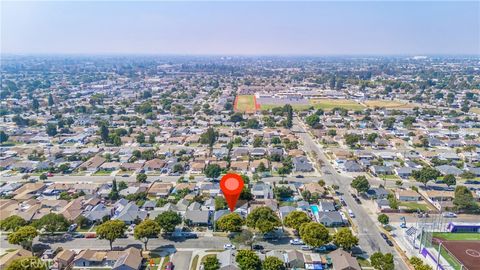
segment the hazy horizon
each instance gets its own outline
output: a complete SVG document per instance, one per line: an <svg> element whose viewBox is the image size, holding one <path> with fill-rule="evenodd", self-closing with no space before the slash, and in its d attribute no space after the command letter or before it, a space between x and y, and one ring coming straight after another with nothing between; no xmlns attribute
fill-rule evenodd
<svg viewBox="0 0 480 270"><path fill-rule="evenodd" d="M480 2L474 2L109 2L5 2L1 2L1 54L6 55L151 55L163 56L330 56L334 57L349 56L411 56L415 55L438 56L478 56L480 52Z"/></svg>

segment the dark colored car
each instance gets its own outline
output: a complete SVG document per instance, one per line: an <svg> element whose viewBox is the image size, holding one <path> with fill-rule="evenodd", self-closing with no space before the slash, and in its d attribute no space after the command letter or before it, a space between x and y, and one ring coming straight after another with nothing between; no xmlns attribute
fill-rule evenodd
<svg viewBox="0 0 480 270"><path fill-rule="evenodd" d="M389 246L393 247L394 245L392 241L388 239L387 238L386 242Z"/></svg>
<svg viewBox="0 0 480 270"><path fill-rule="evenodd" d="M386 240L388 239L387 235L384 233L380 233L381 237Z"/></svg>
<svg viewBox="0 0 480 270"><path fill-rule="evenodd" d="M261 245L253 245L252 248L254 250L262 250L265 248Z"/></svg>
<svg viewBox="0 0 480 270"><path fill-rule="evenodd" d="M197 239L198 237L198 235L194 233L187 233L189 234L185 234L184 237L190 239Z"/></svg>
<svg viewBox="0 0 480 270"><path fill-rule="evenodd" d="M296 178L304 178L304 176L302 175L297 175Z"/></svg>
<svg viewBox="0 0 480 270"><path fill-rule="evenodd" d="M174 266L172 262L168 262L165 267L165 270L173 270L174 268Z"/></svg>

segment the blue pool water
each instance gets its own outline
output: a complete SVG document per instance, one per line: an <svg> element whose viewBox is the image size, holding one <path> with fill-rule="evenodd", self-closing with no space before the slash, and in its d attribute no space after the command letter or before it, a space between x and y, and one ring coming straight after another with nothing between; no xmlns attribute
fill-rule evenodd
<svg viewBox="0 0 480 270"><path fill-rule="evenodd" d="M319 211L318 208L318 206L316 205L311 205L310 207L314 215L317 215Z"/></svg>

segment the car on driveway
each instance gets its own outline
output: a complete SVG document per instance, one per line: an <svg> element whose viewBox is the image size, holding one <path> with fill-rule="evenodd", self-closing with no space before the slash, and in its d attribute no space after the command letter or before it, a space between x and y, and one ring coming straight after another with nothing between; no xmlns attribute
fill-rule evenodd
<svg viewBox="0 0 480 270"><path fill-rule="evenodd" d="M234 250L236 249L235 245L231 244L224 244L224 250Z"/></svg>
<svg viewBox="0 0 480 270"><path fill-rule="evenodd" d="M174 266L172 262L168 262L165 266L165 270L173 270L174 268Z"/></svg>
<svg viewBox="0 0 480 270"><path fill-rule="evenodd" d="M292 239L289 241L291 245L304 245L304 243L301 239L295 238L297 239Z"/></svg>

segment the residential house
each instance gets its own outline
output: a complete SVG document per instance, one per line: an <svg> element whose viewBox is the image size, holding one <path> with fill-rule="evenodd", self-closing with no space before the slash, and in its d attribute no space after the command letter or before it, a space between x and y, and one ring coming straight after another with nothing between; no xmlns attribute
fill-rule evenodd
<svg viewBox="0 0 480 270"><path fill-rule="evenodd" d="M136 220L143 220L147 217L147 212L140 209L135 203L136 202L128 202L123 208L122 206L120 212L116 209L114 214L113 219L117 219L122 221L126 223L127 224L131 224L135 223Z"/></svg>
<svg viewBox="0 0 480 270"><path fill-rule="evenodd" d="M297 250L288 250L286 254L286 261L287 267L291 268L292 269L303 269L305 266L305 261L303 253Z"/></svg>
<svg viewBox="0 0 480 270"><path fill-rule="evenodd" d="M331 259L332 263L333 270L360 270L362 269L359 264L355 257L354 258L351 254L347 252L342 249L337 249L337 250L330 252L329 255Z"/></svg>
<svg viewBox="0 0 480 270"><path fill-rule="evenodd" d="M396 198L400 201L417 201L421 200L421 196L420 194L413 190L397 190L396 193Z"/></svg>
<svg viewBox="0 0 480 270"><path fill-rule="evenodd" d="M309 161L305 156L300 156L298 157L294 157L292 161L293 163L294 170L297 172L310 172L314 170L312 165Z"/></svg>
<svg viewBox="0 0 480 270"><path fill-rule="evenodd" d="M345 225L344 221L341 215L338 211L332 211L330 212L318 212L318 222L328 227L336 227Z"/></svg>
<svg viewBox="0 0 480 270"><path fill-rule="evenodd" d="M232 250L226 250L217 254L217 258L219 262L220 266L219 270L238 270L241 269L237 266L236 261L236 256L235 258L236 251Z"/></svg>
<svg viewBox="0 0 480 270"><path fill-rule="evenodd" d="M270 185L263 182L256 182L252 188L252 194L255 200L256 199L272 199L273 197L273 190L271 186Z"/></svg>
<svg viewBox="0 0 480 270"><path fill-rule="evenodd" d="M208 226L210 223L210 216L209 211L195 210L187 210L185 213L185 219L188 224L195 226Z"/></svg>

